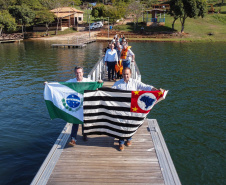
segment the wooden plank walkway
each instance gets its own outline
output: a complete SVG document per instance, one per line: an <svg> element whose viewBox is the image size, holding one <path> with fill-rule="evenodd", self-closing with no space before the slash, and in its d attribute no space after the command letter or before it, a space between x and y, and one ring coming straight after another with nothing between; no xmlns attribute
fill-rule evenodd
<svg viewBox="0 0 226 185"><path fill-rule="evenodd" d="M164 184L164 180L160 168L150 133L148 128L147 119L141 128L139 128L138 132L134 135L132 145L131 147L126 147L124 151L118 151L118 139L102 135L89 136L88 141L84 142L81 135L81 128L79 131L78 140L75 147L69 147L66 145L51 175L47 184L49 185L68 184L68 185L73 184L85 185L94 184L132 184L130 185L139 184Z"/></svg>
<svg viewBox="0 0 226 185"><path fill-rule="evenodd" d="M51 185L68 184L66 185L77 184L85 185L92 184L130 184L135 185L154 184L181 185L180 181L167 148L156 120L148 118L133 137L133 142L131 147L126 147L124 151L118 151L118 140L114 138L102 135L89 136L89 140L85 143L82 139L81 130L79 128L77 145L74 147L68 147L66 144L69 138L71 129L71 123L67 124L58 138L52 149L36 175L31 184L46 184Z"/></svg>

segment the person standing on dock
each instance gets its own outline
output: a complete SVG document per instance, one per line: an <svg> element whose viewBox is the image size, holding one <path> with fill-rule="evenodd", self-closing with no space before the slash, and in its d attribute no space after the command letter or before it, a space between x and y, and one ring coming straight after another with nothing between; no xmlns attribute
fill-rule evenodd
<svg viewBox="0 0 226 185"><path fill-rule="evenodd" d="M130 64L131 62L135 62L135 55L130 48L132 47L130 46L129 46L125 43L123 43L123 48L121 52L121 57L123 66L123 70L124 69L128 67L130 68Z"/></svg>
<svg viewBox="0 0 226 185"><path fill-rule="evenodd" d="M79 66L76 66L74 69L75 74L76 78L71 79L65 82L71 82L75 83L80 82L93 82L93 81L87 78L84 78L83 75L83 68ZM77 131L78 133L79 124L75 123L73 123L71 133L71 141L67 144L71 146L75 146L76 145ZM88 135L84 134L84 126L82 123L82 130L83 140L86 141L87 141L87 136ZM98 80L98 83L103 83L103 81L102 80ZM44 83L44 85L49 82L45 81Z"/></svg>
<svg viewBox="0 0 226 185"><path fill-rule="evenodd" d="M115 89L116 89L132 91L153 91L157 90L156 88L150 85L147 85L143 83L132 78L131 77L131 69L127 67L123 69L123 74L122 72L123 77L122 79L114 83L115 84L111 87ZM125 140L123 139L119 139L119 151L123 151L124 149ZM126 143L126 147L127 145L128 147L132 145L132 137L128 139Z"/></svg>
<svg viewBox="0 0 226 185"><path fill-rule="evenodd" d="M122 45L120 45L120 42L116 42L116 49L118 57L118 60L120 60L122 48Z"/></svg>
<svg viewBox="0 0 226 185"><path fill-rule="evenodd" d="M66 82L92 82L92 80L87 79L89 78L84 78L83 75L83 68L79 66L76 66L74 70L76 78L71 79ZM75 146L76 145L77 131L78 133L79 124L73 124L71 132L71 140L68 144L71 146ZM84 127L82 123L82 130L83 140L86 141L87 141L87 137L84 133ZM100 80L97 82L101 83L104 81Z"/></svg>
<svg viewBox="0 0 226 185"><path fill-rule="evenodd" d="M114 80L115 80L114 71L115 73L115 65L118 61L118 57L117 52L114 48L115 47L114 43L110 43L112 44L108 46L110 46L110 49L107 50L105 55L104 62L105 60L105 65L109 66L108 67L108 79L109 81ZM112 76L111 78L111 74L112 72Z"/></svg>

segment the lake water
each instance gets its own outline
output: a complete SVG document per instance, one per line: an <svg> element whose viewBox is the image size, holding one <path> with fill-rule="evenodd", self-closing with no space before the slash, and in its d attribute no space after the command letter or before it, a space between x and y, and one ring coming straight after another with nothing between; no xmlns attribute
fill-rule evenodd
<svg viewBox="0 0 226 185"><path fill-rule="evenodd" d="M136 61L141 72L143 82L149 84L169 90L166 100L156 105L149 115L149 118L156 118L159 124L182 184L226 184L226 164L225 158L226 154L225 95L226 43L130 43L133 51L136 55ZM41 165L64 126L65 122L59 119L50 120L43 98L44 81L65 81L74 77L73 71L74 65L81 65L85 67L85 77L102 55L102 50L107 44L99 42L90 44L84 49L76 49L50 48L51 42L41 41L25 41L27 42L4 44L0 44L0 85L0 102L1 106L0 113L0 184L21 185L30 184Z"/></svg>

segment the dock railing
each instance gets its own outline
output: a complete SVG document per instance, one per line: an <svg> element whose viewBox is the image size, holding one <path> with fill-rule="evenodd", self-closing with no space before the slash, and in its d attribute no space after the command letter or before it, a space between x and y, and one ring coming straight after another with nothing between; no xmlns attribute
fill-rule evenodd
<svg viewBox="0 0 226 185"><path fill-rule="evenodd" d="M158 23L165 22L165 18L146 18L146 22L153 22Z"/></svg>
<svg viewBox="0 0 226 185"><path fill-rule="evenodd" d="M94 81L103 80L103 79L105 75L106 67L104 61L104 57L103 57L100 59L99 60L92 69L88 75L88 79L92 80Z"/></svg>
<svg viewBox="0 0 226 185"><path fill-rule="evenodd" d="M132 78L137 80L140 81L141 81L141 75L138 67L136 63L135 62L131 62L132 77Z"/></svg>
<svg viewBox="0 0 226 185"><path fill-rule="evenodd" d="M95 65L92 69L88 75L88 79L95 81L102 80L104 79L105 75L107 72L107 67L105 66L104 57L102 57ZM131 77L136 80L141 81L141 75L138 67L136 63L135 62L131 62L131 67L132 75Z"/></svg>

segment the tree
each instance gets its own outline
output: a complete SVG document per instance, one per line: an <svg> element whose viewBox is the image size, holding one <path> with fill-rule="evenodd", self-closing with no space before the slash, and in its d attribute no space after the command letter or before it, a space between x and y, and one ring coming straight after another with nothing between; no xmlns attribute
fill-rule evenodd
<svg viewBox="0 0 226 185"><path fill-rule="evenodd" d="M103 4L98 4L94 7L93 8L91 12L91 15L95 17L95 18L98 17L102 17L103 15L103 14L105 7Z"/></svg>
<svg viewBox="0 0 226 185"><path fill-rule="evenodd" d="M206 0L171 0L170 3L170 9L171 15L175 16L174 17L174 21L172 26L174 26L175 19L178 18L180 19L181 25L181 32L184 32L185 22L188 17L191 18L196 18L201 16L203 18L205 13L206 5Z"/></svg>
<svg viewBox="0 0 226 185"><path fill-rule="evenodd" d="M134 19L134 23L136 21L137 24L138 22L138 20L141 16L142 18L143 12L143 8L142 4L138 1L132 0L130 4L128 5L127 10L127 14L133 15Z"/></svg>
<svg viewBox="0 0 226 185"><path fill-rule="evenodd" d="M49 24L55 20L54 17L55 19L55 15L51 12L49 10L45 9L45 10L38 11L36 15L36 21L37 19L36 23L39 24L44 23L46 27L46 34L48 34L49 26Z"/></svg>
<svg viewBox="0 0 226 185"><path fill-rule="evenodd" d="M178 2L170 1L170 8L169 13L172 17L173 16L174 19L172 24L172 28L174 31L174 25L176 21L179 17L179 15L182 15L182 11L181 6L182 8L182 1L176 1Z"/></svg>
<svg viewBox="0 0 226 185"><path fill-rule="evenodd" d="M41 4L48 8L49 9L56 9L54 8L64 7L69 5L73 5L77 6L81 4L83 2L80 0L39 0Z"/></svg>
<svg viewBox="0 0 226 185"><path fill-rule="evenodd" d="M35 10L41 10L43 7L41 3L40 4L39 0L15 0L17 1L16 5L21 5L26 4L30 9Z"/></svg>
<svg viewBox="0 0 226 185"><path fill-rule="evenodd" d="M97 9L93 9L95 10L92 10L91 15L96 18L99 17L99 11Z"/></svg>
<svg viewBox="0 0 226 185"><path fill-rule="evenodd" d="M11 14L12 15L16 18L17 23L22 23L22 31L24 26L25 28L25 26L30 24L33 23L35 16L35 12L31 9L25 4L21 4L23 5L16 5L9 7L9 11Z"/></svg>
<svg viewBox="0 0 226 185"><path fill-rule="evenodd" d="M129 4L127 4L122 0L120 0L116 2L112 5L115 6L116 6L118 13L119 14L120 18L125 17L126 9L128 5Z"/></svg>
<svg viewBox="0 0 226 185"><path fill-rule="evenodd" d="M17 23L16 25L15 18L13 18L11 14L6 10L2 10L1 12L0 10L0 35L1 35L3 30L8 32L13 31L17 30L16 29Z"/></svg>
<svg viewBox="0 0 226 185"><path fill-rule="evenodd" d="M91 14L93 16L96 18L97 17L108 17L113 20L113 24L114 24L116 19L119 19L124 16L123 15L125 11L122 7L122 6L123 5L118 2L116 2L113 6L109 5L98 4L94 7L93 8Z"/></svg>
<svg viewBox="0 0 226 185"><path fill-rule="evenodd" d="M106 17L108 17L112 19L113 21L113 25L116 21L114 20L121 18L120 16L120 12L118 11L117 7L113 7L113 6L108 5L106 6L105 7L105 8L103 12L103 16Z"/></svg>
<svg viewBox="0 0 226 185"><path fill-rule="evenodd" d="M16 4L16 0L0 0L0 9L2 9L7 10L9 6L13 6L12 5Z"/></svg>

